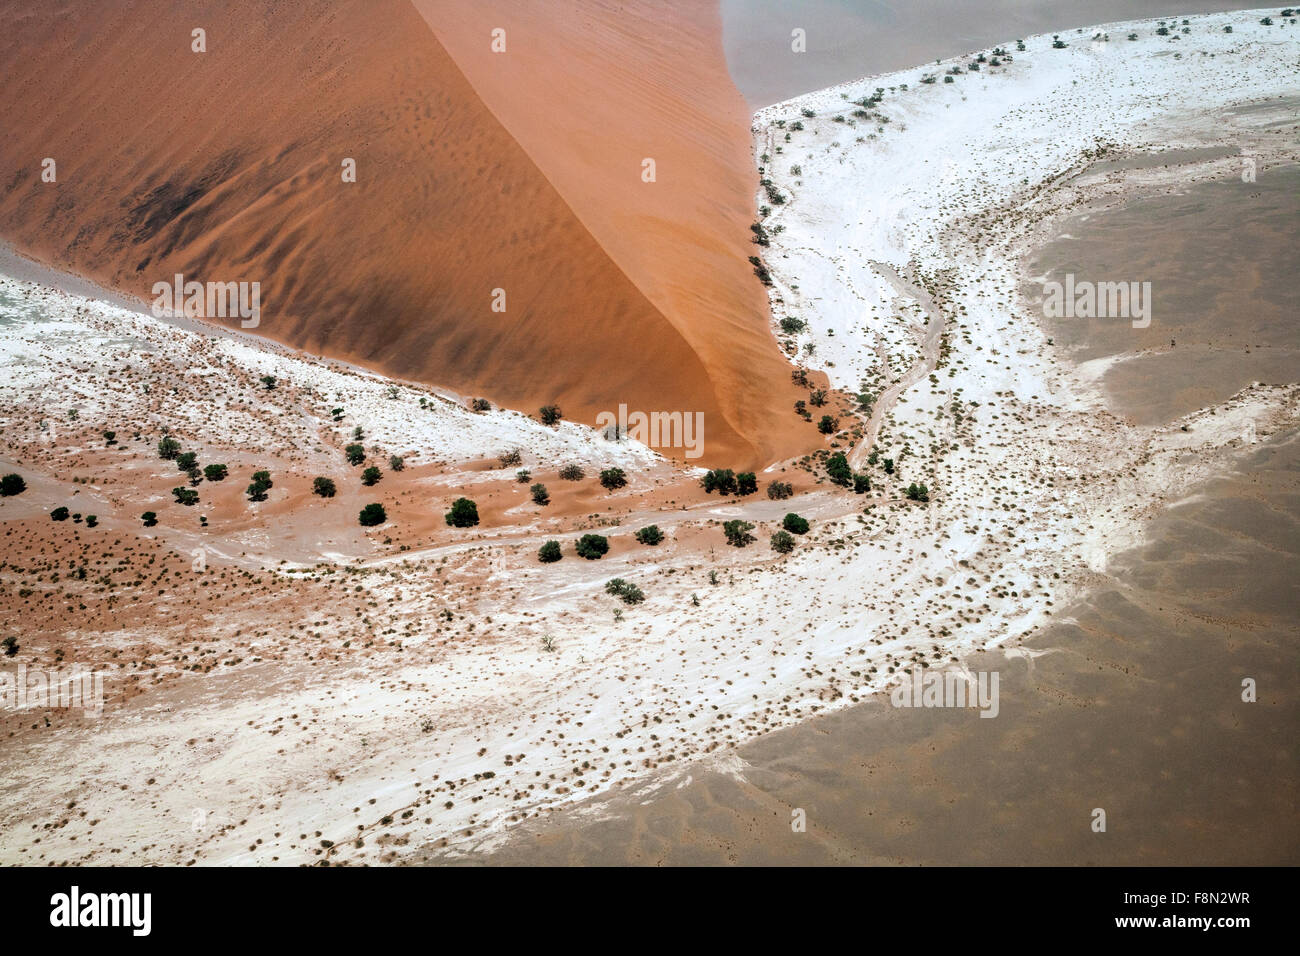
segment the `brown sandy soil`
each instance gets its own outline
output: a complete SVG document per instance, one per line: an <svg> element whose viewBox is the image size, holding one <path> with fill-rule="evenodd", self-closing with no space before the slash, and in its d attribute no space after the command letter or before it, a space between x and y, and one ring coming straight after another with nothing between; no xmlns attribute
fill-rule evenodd
<svg viewBox="0 0 1300 956"><path fill-rule="evenodd" d="M630 211L595 231L552 184L556 160L539 169L535 156L552 156L531 136L526 149L496 120L408 0L302 1L269 7L253 0L163 6L136 0L40 6L0 3L0 56L7 66L0 116L9 143L0 166L0 216L4 237L38 258L151 300L151 286L179 272L196 281L260 281L263 312L258 334L408 378L443 384L529 411L554 400L577 422L617 408L700 411L706 415L705 460L725 464L760 464L817 444L815 433L789 414L783 364L772 343L760 289L744 261L748 233L742 105L735 95L723 129L708 126L725 74L716 50L706 99L697 110L673 111L681 86L665 88L652 126L695 129L665 142L659 196L683 196L684 154L698 155L689 183L694 203L669 202L653 229L629 189L600 188L593 197ZM660 54L659 43L638 49L632 73ZM616 58L626 61L633 49L629 38L609 39ZM207 53L191 52L190 30L207 30ZM57 161L57 183L41 182L41 158ZM358 182L341 182L343 158L357 160ZM496 288L506 289L507 313L490 311ZM598 166L608 145L584 146ZM673 36L689 36L700 24L682 23ZM592 80L587 73L574 73L569 88ZM593 177L590 163L571 175Z"/></svg>
<svg viewBox="0 0 1300 956"><path fill-rule="evenodd" d="M1265 168L1249 187L1235 177L1189 186L1179 183L1140 201L1126 204L1114 198L1086 206L1062 226L1071 238L1053 240L1034 256L1028 271L1037 276L1051 268L1049 277L1061 282L1068 272L1079 278L1124 272L1151 281L1153 322L1148 329L1136 329L1103 319L1052 319L1048 324L1056 342L1069 349L1077 362L1098 361L1114 409L1143 423L1162 423L1225 398L1254 381L1283 382L1291 380L1300 364L1300 338L1295 325L1300 312L1300 288L1274 281L1289 270L1294 230L1294 198L1300 191L1300 166ZM1173 164L1183 157L1154 154L1145 162ZM1099 163L1078 178L1101 176L1111 170ZM1198 228L1203 223L1231 223L1231 227ZM1225 273L1235 277L1230 285L1221 280Z"/></svg>

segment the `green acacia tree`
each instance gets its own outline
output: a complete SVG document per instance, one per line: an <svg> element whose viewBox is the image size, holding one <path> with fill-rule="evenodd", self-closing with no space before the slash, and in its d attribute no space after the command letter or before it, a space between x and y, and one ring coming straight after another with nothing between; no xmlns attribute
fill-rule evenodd
<svg viewBox="0 0 1300 956"><path fill-rule="evenodd" d="M589 533L582 536L577 543L576 550L579 555L589 560L595 560L599 559L608 552L609 547L607 538L603 536Z"/></svg>
<svg viewBox="0 0 1300 956"><path fill-rule="evenodd" d="M476 526L479 522L479 516L475 502L467 498L462 497L457 499L445 516L446 523L450 526L460 528Z"/></svg>
<svg viewBox="0 0 1300 956"><path fill-rule="evenodd" d="M664 539L664 535L657 525L650 525L635 532L634 536L636 541L641 544L651 546L655 546L661 543Z"/></svg>
<svg viewBox="0 0 1300 956"><path fill-rule="evenodd" d="M724 522L723 528L728 544L737 547L744 547L756 540L751 533L755 526L751 523L737 519Z"/></svg>
<svg viewBox="0 0 1300 956"><path fill-rule="evenodd" d="M847 461L846 455L842 452L836 452L828 457L825 468L828 476L833 483L846 487L852 486L853 480L853 473Z"/></svg>
<svg viewBox="0 0 1300 956"><path fill-rule="evenodd" d="M794 549L796 542L794 536L783 530L778 530L771 536L770 543L772 549L781 554L788 554Z"/></svg>
<svg viewBox="0 0 1300 956"><path fill-rule="evenodd" d="M784 530L796 534L802 535L807 533L809 529L809 524L806 519L794 513L787 513L783 519L782 526Z"/></svg>

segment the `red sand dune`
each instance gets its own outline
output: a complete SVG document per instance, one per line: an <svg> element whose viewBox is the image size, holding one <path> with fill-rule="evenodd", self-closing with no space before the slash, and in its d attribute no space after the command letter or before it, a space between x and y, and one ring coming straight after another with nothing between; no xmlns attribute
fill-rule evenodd
<svg viewBox="0 0 1300 956"><path fill-rule="evenodd" d="M0 0L0 57L6 65L0 117L7 144L0 162L0 235L31 255L149 299L153 283L183 272L187 279L261 282L263 334L288 344L529 410L553 400L579 422L616 408L705 412L705 462L758 464L819 444L811 429L792 415L788 372L768 329L766 301L745 260L754 183L744 105L725 74L716 11L707 3L685 18L658 2L620 7L595 1L524 4L392 0L193 0L182 5L133 0L76 0L38 5ZM484 16L507 28L509 53L491 62ZM656 157L658 183L641 182L641 158ZM58 183L40 182L42 158L57 160ZM354 157L359 181L342 183L340 162ZM207 53L191 51L193 28L206 29ZM490 310L496 288L506 289L507 313Z"/></svg>

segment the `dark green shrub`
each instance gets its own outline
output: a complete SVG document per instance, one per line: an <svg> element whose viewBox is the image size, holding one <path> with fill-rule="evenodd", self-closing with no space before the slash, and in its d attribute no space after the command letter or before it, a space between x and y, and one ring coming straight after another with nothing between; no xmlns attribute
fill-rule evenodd
<svg viewBox="0 0 1300 956"><path fill-rule="evenodd" d="M756 476L753 472L737 473L736 480L736 494L741 496L751 494L757 492L757 483Z"/></svg>
<svg viewBox="0 0 1300 956"><path fill-rule="evenodd" d="M833 483L849 488L853 482L853 474L844 452L836 452L828 457L825 468L828 476Z"/></svg>
<svg viewBox="0 0 1300 956"><path fill-rule="evenodd" d="M732 469L717 469L708 471L701 482L706 493L711 493L716 490L723 495L734 494L737 489L737 479Z"/></svg>
<svg viewBox="0 0 1300 956"><path fill-rule="evenodd" d="M345 454L350 465L358 465L365 461L366 456L364 448L361 444L353 443L345 447Z"/></svg>
<svg viewBox="0 0 1300 956"><path fill-rule="evenodd" d="M787 513L784 518L782 524L783 529L792 533L802 535L807 533L809 529L809 524L807 520L800 516L794 513Z"/></svg>
<svg viewBox="0 0 1300 956"><path fill-rule="evenodd" d="M377 466L369 466L362 473L361 479L363 484L368 487L377 483L382 477L382 472Z"/></svg>
<svg viewBox="0 0 1300 956"><path fill-rule="evenodd" d="M456 500L445 516L446 523L450 526L461 528L475 526L480 522L475 502L463 497Z"/></svg>
<svg viewBox="0 0 1300 956"><path fill-rule="evenodd" d="M364 506L359 515L359 521L362 526L369 527L377 526L383 524L387 519L385 510L381 504L377 503L372 503Z"/></svg>
<svg viewBox="0 0 1300 956"><path fill-rule="evenodd" d="M549 504L550 500L549 494L545 485L540 483L536 483L530 486L531 497L534 503L543 506Z"/></svg>
<svg viewBox="0 0 1300 956"><path fill-rule="evenodd" d="M609 490L614 490L626 486L627 482L625 472L620 468L614 467L601 471L599 480L603 487Z"/></svg>
<svg viewBox="0 0 1300 956"><path fill-rule="evenodd" d="M561 560L562 556L562 550L558 541L551 540L543 544L538 552L539 561L543 563L552 563Z"/></svg>
<svg viewBox="0 0 1300 956"><path fill-rule="evenodd" d="M186 506L191 506L198 503L199 499L198 493L190 488L178 487L172 489L172 493L179 504Z"/></svg>
<svg viewBox="0 0 1300 956"><path fill-rule="evenodd" d="M313 493L321 497L333 497L336 493L336 486L333 480L327 477L315 477L313 484Z"/></svg>
<svg viewBox="0 0 1300 956"><path fill-rule="evenodd" d="M65 521L69 516L69 509L66 507L59 507L51 510L51 518L55 521Z"/></svg>
<svg viewBox="0 0 1300 956"><path fill-rule="evenodd" d="M267 500L267 493L273 485L269 471L261 470L254 473L252 481L245 491L250 501L258 502Z"/></svg>
<svg viewBox="0 0 1300 956"><path fill-rule="evenodd" d="M650 525L635 532L635 539L639 544L654 546L659 544L664 540L664 536L661 530L655 525Z"/></svg>
<svg viewBox="0 0 1300 956"><path fill-rule="evenodd" d="M795 538L784 530L779 530L771 536L770 543L772 549L782 554L788 554L795 548Z"/></svg>
<svg viewBox="0 0 1300 956"><path fill-rule="evenodd" d="M639 587L620 578L615 578L605 584L607 593L617 596L626 604L633 605L645 601L645 595Z"/></svg>
<svg viewBox="0 0 1300 956"><path fill-rule="evenodd" d="M156 513L152 511L146 511L141 516L144 527L152 527L158 524Z"/></svg>
<svg viewBox="0 0 1300 956"><path fill-rule="evenodd" d="M159 457L166 460L174 460L180 452L180 445L177 440L169 436L164 436L158 443L157 449Z"/></svg>
<svg viewBox="0 0 1300 956"><path fill-rule="evenodd" d="M3 476L0 480L0 496L8 497L20 494L26 490L26 484L22 476L16 473L11 473Z"/></svg>
<svg viewBox="0 0 1300 956"><path fill-rule="evenodd" d="M736 547L743 547L756 540L750 532L756 527L751 523L737 519L724 522L723 529L728 543Z"/></svg>
<svg viewBox="0 0 1300 956"><path fill-rule="evenodd" d="M223 480L227 477L228 469L225 464L210 464L203 468L203 477L210 482L214 482Z"/></svg>
<svg viewBox="0 0 1300 956"><path fill-rule="evenodd" d="M584 534L577 543L576 550L579 555L589 560L599 559L609 551L608 541L606 537L594 534Z"/></svg>
<svg viewBox="0 0 1300 956"><path fill-rule="evenodd" d="M559 472L559 476L562 480L571 481L583 480L585 474L582 468L575 464L570 464L561 468Z"/></svg>
<svg viewBox="0 0 1300 956"><path fill-rule="evenodd" d="M769 499L776 500L782 500L790 498L794 492L791 484L779 481L774 481L767 487L767 495Z"/></svg>

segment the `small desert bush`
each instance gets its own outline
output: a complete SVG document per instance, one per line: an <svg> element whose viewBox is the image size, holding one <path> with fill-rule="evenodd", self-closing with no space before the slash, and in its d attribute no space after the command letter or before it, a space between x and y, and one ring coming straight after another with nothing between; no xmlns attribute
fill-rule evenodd
<svg viewBox="0 0 1300 956"><path fill-rule="evenodd" d="M579 555L589 560L598 560L609 551L608 541L606 537L594 534L584 534L576 544L576 550Z"/></svg>
<svg viewBox="0 0 1300 956"><path fill-rule="evenodd" d="M794 492L791 484L779 481L774 481L767 487L767 495L769 499L776 500L782 500L790 498Z"/></svg>
<svg viewBox="0 0 1300 956"><path fill-rule="evenodd" d="M783 530L779 530L771 536L770 543L772 549L781 554L788 554L794 549L796 542L794 537L790 534Z"/></svg>
<svg viewBox="0 0 1300 956"><path fill-rule="evenodd" d="M664 540L664 536L661 530L655 525L650 525L635 532L635 538L639 544L654 546L659 544Z"/></svg>
<svg viewBox="0 0 1300 956"><path fill-rule="evenodd" d="M737 519L724 522L723 529L728 543L736 547L743 547L756 540L751 533L755 526L751 523Z"/></svg>
<svg viewBox="0 0 1300 956"><path fill-rule="evenodd" d="M445 516L446 523L450 526L461 528L475 526L480 522L475 502L463 497L456 500Z"/></svg>
<svg viewBox="0 0 1300 956"><path fill-rule="evenodd" d="M802 535L807 533L809 529L809 524L806 519L794 513L787 513L784 518L782 524L783 529L794 534Z"/></svg>

